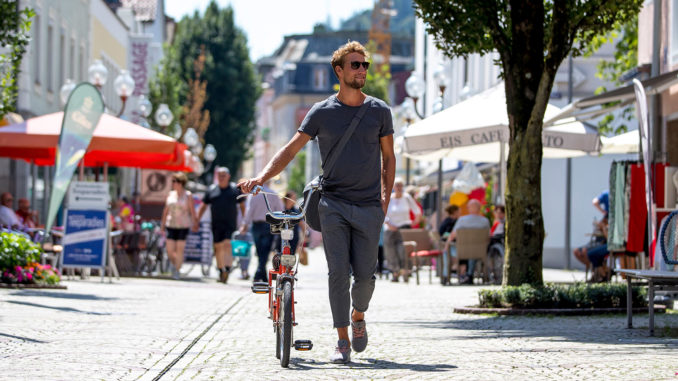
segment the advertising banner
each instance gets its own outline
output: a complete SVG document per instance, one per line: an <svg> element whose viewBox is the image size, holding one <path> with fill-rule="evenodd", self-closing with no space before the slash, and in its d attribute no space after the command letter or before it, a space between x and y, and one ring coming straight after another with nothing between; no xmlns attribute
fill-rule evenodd
<svg viewBox="0 0 678 381"><path fill-rule="evenodd" d="M63 248L62 261L61 265L64 267L104 267L106 259L106 248L108 229L108 213L104 210L67 210L65 218L65 235L63 239Z"/></svg>
<svg viewBox="0 0 678 381"><path fill-rule="evenodd" d="M55 173L50 198L46 226L46 231L50 231L59 208L62 202L76 168L86 152L100 118L104 111L104 106L102 98L98 90L92 85L88 83L81 83L73 90L65 107L60 136L56 154Z"/></svg>
<svg viewBox="0 0 678 381"><path fill-rule="evenodd" d="M172 172L169 171L145 169L141 171L141 201L143 202L164 203L171 189L171 178Z"/></svg>
<svg viewBox="0 0 678 381"><path fill-rule="evenodd" d="M211 224L210 220L204 220L200 222L200 227L198 232L189 231L186 241L186 244L184 252L184 261L187 263L211 263L213 250Z"/></svg>

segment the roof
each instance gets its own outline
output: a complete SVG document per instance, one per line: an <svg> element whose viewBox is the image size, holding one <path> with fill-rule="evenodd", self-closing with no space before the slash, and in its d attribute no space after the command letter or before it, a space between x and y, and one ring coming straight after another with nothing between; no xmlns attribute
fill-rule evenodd
<svg viewBox="0 0 678 381"><path fill-rule="evenodd" d="M121 0L123 7L132 8L135 14L136 20L144 22L154 21L157 11L158 4L158 0Z"/></svg>

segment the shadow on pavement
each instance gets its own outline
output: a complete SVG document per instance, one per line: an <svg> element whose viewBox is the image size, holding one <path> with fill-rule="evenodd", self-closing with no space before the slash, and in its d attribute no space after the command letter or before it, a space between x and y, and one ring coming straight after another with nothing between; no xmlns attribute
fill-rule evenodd
<svg viewBox="0 0 678 381"><path fill-rule="evenodd" d="M57 307L34 303L17 301L6 301L6 303L35 307L42 308L57 310L65 312L71 312L87 314L94 315L113 315L110 313L92 312L79 310L79 309L68 307Z"/></svg>
<svg viewBox="0 0 678 381"><path fill-rule="evenodd" d="M113 297L103 297L91 294L84 294L64 292L43 291L31 290L25 290L21 291L17 291L9 294L9 295L14 296L18 296L47 297L68 299L87 300L100 300L104 301L115 300L120 299Z"/></svg>
<svg viewBox="0 0 678 381"><path fill-rule="evenodd" d="M18 336L7 334L0 332L0 336L21 340L33 343L48 343L45 341L38 340L34 339L31 339L26 337Z"/></svg>
<svg viewBox="0 0 678 381"><path fill-rule="evenodd" d="M458 368L457 366L448 364L428 364L406 363L398 363L381 359L368 358L353 360L348 364L344 365L309 359L291 358L289 363L294 365L297 370L312 370L320 368L318 367L334 366L338 369L400 369L423 372L442 372Z"/></svg>
<svg viewBox="0 0 678 381"><path fill-rule="evenodd" d="M645 344L658 344L678 346L678 342L655 337L649 337L647 331L647 315L634 316L634 329L626 329L626 316L619 314L608 315L567 317L513 317L480 316L474 319L468 319L437 321L411 321L389 322L389 324L441 330L440 340L469 340L495 338L499 339L522 338L544 338L555 342L568 341L573 342L607 344L632 343L640 345ZM672 326L678 325L678 315L667 315L663 321Z"/></svg>

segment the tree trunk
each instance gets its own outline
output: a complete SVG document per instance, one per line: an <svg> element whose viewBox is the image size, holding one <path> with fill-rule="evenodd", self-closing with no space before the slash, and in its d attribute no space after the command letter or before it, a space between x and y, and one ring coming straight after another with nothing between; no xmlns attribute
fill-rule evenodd
<svg viewBox="0 0 678 381"><path fill-rule="evenodd" d="M503 285L519 285L525 283L536 285L543 285L542 270L542 258L544 234L543 219L541 205L541 178L542 148L541 133L536 134L528 132L538 126L531 125L525 130L517 133L510 143L510 150L507 165L507 177L508 183L506 197L506 247ZM530 120L529 124L538 123Z"/></svg>

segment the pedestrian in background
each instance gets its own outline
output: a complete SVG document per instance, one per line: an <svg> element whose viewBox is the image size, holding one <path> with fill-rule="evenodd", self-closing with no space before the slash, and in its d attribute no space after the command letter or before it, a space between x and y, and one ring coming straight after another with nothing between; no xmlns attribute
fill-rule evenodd
<svg viewBox="0 0 678 381"><path fill-rule="evenodd" d="M16 229L22 228L21 222L16 214L12 208L13 206L13 198L12 194L8 192L4 192L0 197L0 227L6 227Z"/></svg>
<svg viewBox="0 0 678 381"><path fill-rule="evenodd" d="M333 363L349 363L351 347L357 352L365 350L368 342L365 317L375 286L375 269L377 261L379 233L390 200L395 171L392 118L390 108L382 101L366 95L360 89L365 85L368 66L368 52L359 42L351 41L338 49L332 55L331 64L339 83L339 92L314 105L291 140L279 151L258 176L240 184L244 192L250 192L256 186L260 186L284 169L309 140L317 138L323 164L355 118L355 130L336 158L335 166L329 172L323 174L323 188L318 208L324 246L329 272L328 287L334 327L338 335L337 347L330 359ZM352 273L354 281L352 288L349 281ZM348 333L349 324L352 328L352 337Z"/></svg>
<svg viewBox="0 0 678 381"><path fill-rule="evenodd" d="M275 236L270 231L270 227L266 220L266 214L268 210L266 206L267 199L272 211L280 211L284 209L284 205L278 196L260 194L248 196L247 209L240 230L241 234L245 234L250 227L255 244L258 260L258 264L253 281L256 282L268 282L268 273L266 267ZM262 184L263 192L270 193L275 193L266 183Z"/></svg>
<svg viewBox="0 0 678 381"><path fill-rule="evenodd" d="M184 258L184 251L186 243L186 238L192 225L197 227L198 221L195 212L191 192L185 189L187 178L183 172L178 172L172 175L172 189L167 197L161 220L163 232L166 230L166 248L169 260L173 266L172 272L172 276L175 280L180 278L180 271Z"/></svg>
<svg viewBox="0 0 678 381"><path fill-rule="evenodd" d="M210 185L203 199L203 204L200 208L198 215L199 220L209 204L212 220L212 230L215 254L219 276L218 282L227 283L233 260L231 244L231 236L237 229L237 223L238 207L243 215L245 211L244 197L240 199L236 198L242 193L230 181L231 178L229 169L225 167L217 167L217 183Z"/></svg>
<svg viewBox="0 0 678 381"><path fill-rule="evenodd" d="M30 209L30 201L26 198L20 198L18 201L18 208L15 213L19 219L22 225L26 228L32 229L38 227L38 215L37 211Z"/></svg>
<svg viewBox="0 0 678 381"><path fill-rule="evenodd" d="M387 262L392 275L392 282L398 282L401 276L406 283L409 279L410 273L410 265L406 254L400 229L408 229L412 228L412 220L410 216L413 215L416 220L421 216L421 212L415 201L410 194L404 191L404 181L400 178L396 178L394 182L393 190L384 223L384 249Z"/></svg>

